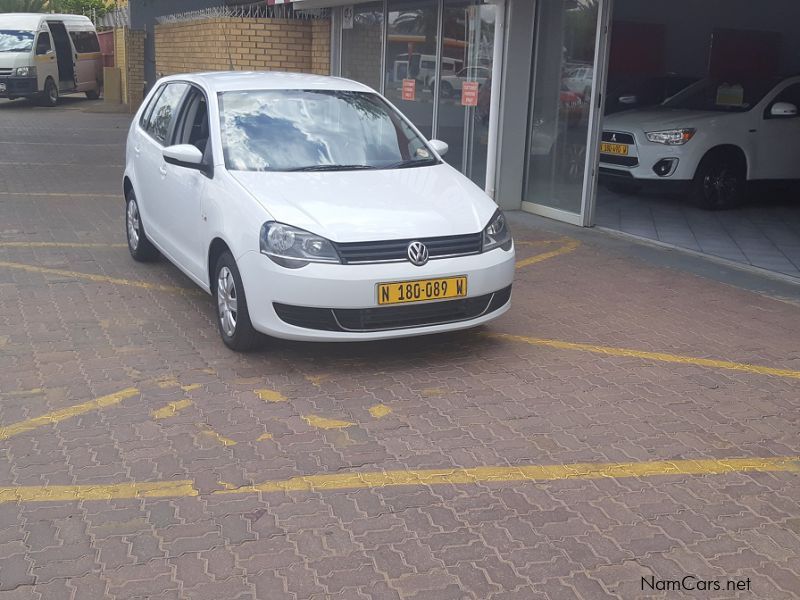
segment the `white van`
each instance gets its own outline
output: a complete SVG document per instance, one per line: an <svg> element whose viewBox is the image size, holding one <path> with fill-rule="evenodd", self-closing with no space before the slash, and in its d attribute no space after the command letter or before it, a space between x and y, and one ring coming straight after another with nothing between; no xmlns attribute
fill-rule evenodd
<svg viewBox="0 0 800 600"><path fill-rule="evenodd" d="M88 17L75 15L6 13L0 15L0 98L32 97L49 106L55 106L61 94L79 92L84 92L89 99L96 99L101 95L103 82L103 59L94 25Z"/></svg>

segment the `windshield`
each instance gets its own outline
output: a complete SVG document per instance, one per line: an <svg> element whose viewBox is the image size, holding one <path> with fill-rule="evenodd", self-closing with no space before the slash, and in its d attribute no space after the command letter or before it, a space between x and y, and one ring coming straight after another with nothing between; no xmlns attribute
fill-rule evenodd
<svg viewBox="0 0 800 600"><path fill-rule="evenodd" d="M0 52L28 52L32 49L35 36L35 32L31 31L15 30L0 29Z"/></svg>
<svg viewBox="0 0 800 600"><path fill-rule="evenodd" d="M222 92L219 96L221 134L226 166L229 170L264 171L330 170L400 168L438 164L420 136L416 134L402 117L375 93L331 90L259 90Z"/></svg>
<svg viewBox="0 0 800 600"><path fill-rule="evenodd" d="M735 80L723 82L718 80L703 80L689 87L664 103L663 106L668 108L704 111L733 112L744 112L748 111L760 102L763 98L777 83L773 80L761 80L739 81Z"/></svg>

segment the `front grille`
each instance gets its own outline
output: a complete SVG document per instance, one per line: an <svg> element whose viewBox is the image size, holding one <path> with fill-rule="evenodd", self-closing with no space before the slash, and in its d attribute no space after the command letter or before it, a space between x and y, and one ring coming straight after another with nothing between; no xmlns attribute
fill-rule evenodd
<svg viewBox="0 0 800 600"><path fill-rule="evenodd" d="M638 157L634 156L623 156L607 154L600 154L600 162L602 163L630 167L635 167L639 165Z"/></svg>
<svg viewBox="0 0 800 600"><path fill-rule="evenodd" d="M335 244L343 263L347 264L404 261L408 260L407 249L410 242L419 241L426 245L431 259L476 254L480 253L482 242L482 233L442 237L409 239L382 241L339 243Z"/></svg>
<svg viewBox="0 0 800 600"><path fill-rule="evenodd" d="M13 70L12 68L0 68L0 76L9 76L12 74Z"/></svg>
<svg viewBox="0 0 800 600"><path fill-rule="evenodd" d="M604 131L602 134L602 141L604 142L626 144L632 145L636 143L635 142L633 135L625 133L616 132L610 131Z"/></svg>
<svg viewBox="0 0 800 600"><path fill-rule="evenodd" d="M429 326L471 320L498 310L509 302L511 294L511 286L497 292L477 297L412 305L370 308L364 309L336 309L292 306L278 303L272 303L279 318L285 322L302 328L330 331L366 332Z"/></svg>

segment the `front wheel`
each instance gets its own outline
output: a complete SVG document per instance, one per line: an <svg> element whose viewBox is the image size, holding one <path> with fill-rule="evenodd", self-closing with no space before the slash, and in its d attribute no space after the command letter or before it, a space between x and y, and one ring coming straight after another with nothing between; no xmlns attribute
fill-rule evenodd
<svg viewBox="0 0 800 600"><path fill-rule="evenodd" d="M746 175L746 168L741 159L733 155L713 154L704 158L697 170L692 186L690 197L693 203L698 207L709 210L717 210L731 208L741 204L745 197Z"/></svg>
<svg viewBox="0 0 800 600"><path fill-rule="evenodd" d="M217 321L219 330L224 343L233 350L239 352L245 352L253 350L260 346L263 338L253 327L249 315L246 298L240 274L234 258L227 250L219 257L215 270L214 287L217 310Z"/></svg>
<svg viewBox="0 0 800 600"><path fill-rule="evenodd" d="M48 78L45 83L44 91L41 97L41 103L45 106L54 107L58 104L59 98L59 92L58 87L52 78Z"/></svg>
<svg viewBox="0 0 800 600"><path fill-rule="evenodd" d="M97 100L101 98L103 90L102 86L98 84L98 87L94 90L86 91L85 94L88 100Z"/></svg>
<svg viewBox="0 0 800 600"><path fill-rule="evenodd" d="M132 189L126 196L126 232L129 251L134 260L141 262L148 262L153 260L159 255L158 251L146 237L140 214L137 199Z"/></svg>

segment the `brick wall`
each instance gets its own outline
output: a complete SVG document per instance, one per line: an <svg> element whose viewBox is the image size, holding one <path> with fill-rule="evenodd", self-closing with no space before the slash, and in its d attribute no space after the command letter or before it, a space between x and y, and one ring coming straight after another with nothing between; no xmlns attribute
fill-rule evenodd
<svg viewBox="0 0 800 600"><path fill-rule="evenodd" d="M145 32L123 28L114 28L115 66L120 69L122 102L136 109L143 99L144 73L144 54Z"/></svg>
<svg viewBox="0 0 800 600"><path fill-rule="evenodd" d="M155 32L156 60L156 71L162 75L210 70L275 70L324 74L330 74L330 22L324 21L275 19L219 18L182 23L158 25Z"/></svg>

